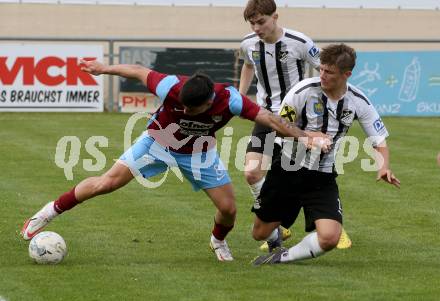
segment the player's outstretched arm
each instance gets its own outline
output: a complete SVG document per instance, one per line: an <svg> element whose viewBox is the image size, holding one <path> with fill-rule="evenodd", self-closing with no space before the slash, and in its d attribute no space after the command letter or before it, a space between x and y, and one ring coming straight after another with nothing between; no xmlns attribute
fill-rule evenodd
<svg viewBox="0 0 440 301"><path fill-rule="evenodd" d="M320 148L324 152L328 152L331 146L331 140L328 135L318 132L312 132L304 131L299 128L294 124L287 121L279 115L276 115L269 111L263 108L261 108L258 114L255 119L255 123L256 122L271 128L277 132L281 136L287 138L296 138L303 142L307 145L308 148Z"/></svg>
<svg viewBox="0 0 440 301"><path fill-rule="evenodd" d="M389 150L386 144L385 140L377 146L375 148L378 153L377 155L382 157L377 159L376 161L382 163L378 171L376 180L379 181L379 180L383 180L388 183L400 188L400 179L396 178L392 171L389 167Z"/></svg>
<svg viewBox="0 0 440 301"><path fill-rule="evenodd" d="M95 60L89 61L84 60L80 60L81 68L82 71L89 73L93 75L98 75L105 74L121 76L122 77L136 79L144 83L145 83L147 77L151 70L150 69L140 65L130 65L126 64L112 65L107 65L102 63Z"/></svg>

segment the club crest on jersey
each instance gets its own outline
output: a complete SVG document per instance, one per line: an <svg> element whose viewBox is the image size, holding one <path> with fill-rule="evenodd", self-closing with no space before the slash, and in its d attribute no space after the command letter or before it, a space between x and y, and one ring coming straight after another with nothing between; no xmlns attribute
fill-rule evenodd
<svg viewBox="0 0 440 301"><path fill-rule="evenodd" d="M340 118L340 122L345 125L348 126L350 126L352 124L354 117L353 111L349 110L343 110Z"/></svg>
<svg viewBox="0 0 440 301"><path fill-rule="evenodd" d="M313 109L315 114L319 116L322 116L324 113L324 106L322 101L318 99L313 103Z"/></svg>
<svg viewBox="0 0 440 301"><path fill-rule="evenodd" d="M222 119L222 115L213 115L212 118L212 120L216 123L220 122Z"/></svg>
<svg viewBox="0 0 440 301"><path fill-rule="evenodd" d="M309 49L308 54L309 52L310 56L314 57L318 55L319 53L319 49L313 45L313 47Z"/></svg>
<svg viewBox="0 0 440 301"><path fill-rule="evenodd" d="M281 62L286 63L288 59L288 51L279 51L278 56L278 60Z"/></svg>
<svg viewBox="0 0 440 301"><path fill-rule="evenodd" d="M252 51L252 60L253 60L255 64L259 64L260 60L260 52L258 51Z"/></svg>

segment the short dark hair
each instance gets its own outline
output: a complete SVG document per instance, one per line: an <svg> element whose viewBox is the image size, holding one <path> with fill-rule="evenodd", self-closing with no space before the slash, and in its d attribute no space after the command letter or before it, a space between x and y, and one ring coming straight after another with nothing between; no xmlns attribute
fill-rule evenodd
<svg viewBox="0 0 440 301"><path fill-rule="evenodd" d="M356 52L353 48L348 46L342 43L340 44L331 44L325 47L321 51L320 56L320 60L321 64L328 65L334 65L338 67L341 72L351 71L354 69L356 60Z"/></svg>
<svg viewBox="0 0 440 301"><path fill-rule="evenodd" d="M252 18L260 14L262 15L266 15L270 16L271 15L275 12L277 7L275 1L273 0L249 0L246 6L243 14L245 21L247 21Z"/></svg>
<svg viewBox="0 0 440 301"><path fill-rule="evenodd" d="M195 107L199 106L203 104L207 101L212 98L214 91L214 83L208 75L201 73L197 72L189 78L183 85L181 89L179 94L179 98L182 104L188 107Z"/></svg>

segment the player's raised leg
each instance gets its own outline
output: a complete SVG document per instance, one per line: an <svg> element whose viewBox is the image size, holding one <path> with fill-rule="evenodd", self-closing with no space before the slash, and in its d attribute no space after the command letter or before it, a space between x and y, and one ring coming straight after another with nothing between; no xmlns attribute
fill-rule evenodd
<svg viewBox="0 0 440 301"><path fill-rule="evenodd" d="M63 194L56 200L48 203L39 211L29 219L25 223L21 231L21 235L25 240L29 240L39 232L54 218L63 212L71 209L82 202L98 195L109 193L125 185L133 179L133 175L128 167L118 161L107 172L100 176L87 178L69 191Z"/></svg>
<svg viewBox="0 0 440 301"><path fill-rule="evenodd" d="M232 229L235 223L236 211L235 198L232 185L230 183L218 187L205 189L205 191L215 205L217 209L214 220L214 226L212 232L210 243L210 247L216 255L219 261L232 261L233 257L225 238Z"/></svg>

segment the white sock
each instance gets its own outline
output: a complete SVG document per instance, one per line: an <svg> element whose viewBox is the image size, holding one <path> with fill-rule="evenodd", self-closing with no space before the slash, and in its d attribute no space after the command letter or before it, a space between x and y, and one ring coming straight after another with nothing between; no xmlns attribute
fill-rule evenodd
<svg viewBox="0 0 440 301"><path fill-rule="evenodd" d="M317 257L324 254L326 251L322 250L319 244L317 232L312 232L314 233L309 234L305 237L304 237L302 241L288 250L288 256L283 256L281 259L282 262L287 261L297 261Z"/></svg>
<svg viewBox="0 0 440 301"><path fill-rule="evenodd" d="M251 184L249 185L251 192L254 198L254 200L257 200L258 196L259 197L261 189L265 180L265 177L263 177L263 178L256 182L257 183Z"/></svg>
<svg viewBox="0 0 440 301"><path fill-rule="evenodd" d="M224 242L222 240L218 240L214 235L211 235L211 242L215 243L213 244L219 244Z"/></svg>
<svg viewBox="0 0 440 301"><path fill-rule="evenodd" d="M278 228L279 227L275 228L271 234L267 237L266 241L273 242L277 240L279 235L279 231Z"/></svg>

